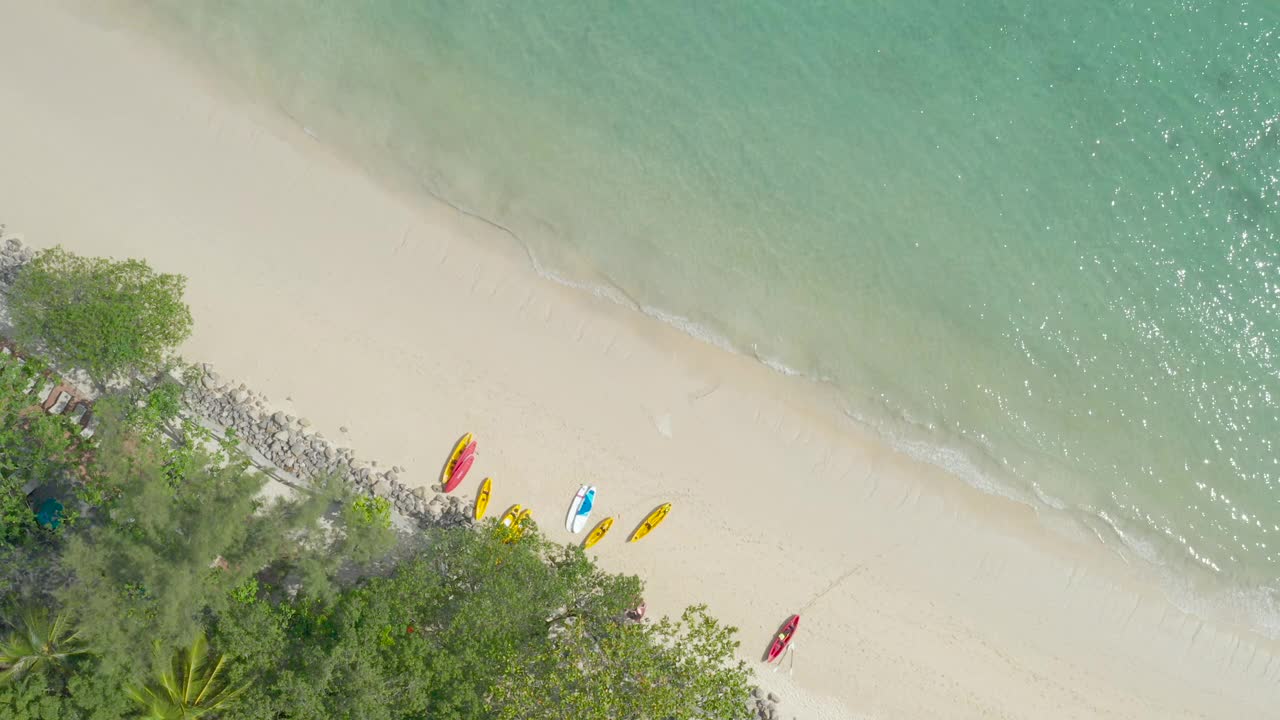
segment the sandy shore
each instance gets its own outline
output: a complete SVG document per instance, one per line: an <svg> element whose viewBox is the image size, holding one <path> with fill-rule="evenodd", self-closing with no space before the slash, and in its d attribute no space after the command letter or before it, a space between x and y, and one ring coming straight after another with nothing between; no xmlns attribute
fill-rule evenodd
<svg viewBox="0 0 1280 720"><path fill-rule="evenodd" d="M466 494L487 474L495 477L494 506L524 502L554 538L569 540L561 519L579 482L599 485L598 513L621 515L619 529L596 549L607 568L644 575L651 609L670 613L699 600L742 631L742 656L756 663L777 624L797 610L804 617L792 673L762 671L762 682L784 697L784 717L981 718L1274 718L1280 694L1277 643L1185 614L1165 599L1148 577L1094 540L1050 532L1030 509L977 492L939 471L891 452L850 424L814 388L703 344L630 311L545 281L533 274L516 246L492 228L438 205L396 195L349 167L297 126L214 82L138 34L51 4L0 0L0 219L36 246L60 244L80 253L144 257L161 269L187 274L198 328L185 353L257 388L369 457L407 467L409 484L433 483L452 439L466 429L478 433L481 454ZM624 536L651 508L668 499L676 504L668 521L641 544L626 546Z"/></svg>

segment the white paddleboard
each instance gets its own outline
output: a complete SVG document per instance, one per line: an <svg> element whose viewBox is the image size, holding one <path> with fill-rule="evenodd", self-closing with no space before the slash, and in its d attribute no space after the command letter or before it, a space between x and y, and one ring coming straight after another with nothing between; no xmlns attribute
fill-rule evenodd
<svg viewBox="0 0 1280 720"><path fill-rule="evenodd" d="M581 485L570 506L566 519L566 530L573 532L573 525L588 488L588 485Z"/></svg>
<svg viewBox="0 0 1280 720"><path fill-rule="evenodd" d="M572 526L571 531L576 534L581 532L586 525L593 508L597 492L596 487L592 486L587 488L584 496L577 504L577 511L572 521Z"/></svg>

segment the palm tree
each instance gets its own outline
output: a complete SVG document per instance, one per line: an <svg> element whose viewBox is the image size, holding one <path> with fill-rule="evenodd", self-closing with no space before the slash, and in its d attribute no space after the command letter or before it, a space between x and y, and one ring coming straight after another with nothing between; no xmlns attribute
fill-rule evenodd
<svg viewBox="0 0 1280 720"><path fill-rule="evenodd" d="M225 655L218 655L215 659L209 651L207 641L203 634L198 634L190 647L174 652L170 670L161 672L158 682L139 688L128 688L127 692L143 709L145 720L192 720L211 715L227 708L248 686L230 688L220 677L226 662Z"/></svg>
<svg viewBox="0 0 1280 720"><path fill-rule="evenodd" d="M64 670L72 657L89 653L90 649L81 637L78 629L73 629L66 613L58 612L51 616L47 608L27 608L13 624L14 630L0 642L0 685L19 679L31 671Z"/></svg>

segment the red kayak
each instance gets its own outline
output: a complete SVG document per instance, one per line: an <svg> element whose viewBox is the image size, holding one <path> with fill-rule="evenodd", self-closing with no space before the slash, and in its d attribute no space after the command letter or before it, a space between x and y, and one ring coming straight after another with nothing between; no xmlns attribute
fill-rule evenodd
<svg viewBox="0 0 1280 720"><path fill-rule="evenodd" d="M458 460L458 466L469 457L476 453L477 445L477 440L472 440L463 450Z"/></svg>
<svg viewBox="0 0 1280 720"><path fill-rule="evenodd" d="M443 491L447 493L451 492L460 484L475 461L476 456L473 452L463 457L453 471L448 481L443 487Z"/></svg>
<svg viewBox="0 0 1280 720"><path fill-rule="evenodd" d="M780 657L792 641L801 617L797 614L790 617L780 630L775 638L767 656L767 662L772 662Z"/></svg>

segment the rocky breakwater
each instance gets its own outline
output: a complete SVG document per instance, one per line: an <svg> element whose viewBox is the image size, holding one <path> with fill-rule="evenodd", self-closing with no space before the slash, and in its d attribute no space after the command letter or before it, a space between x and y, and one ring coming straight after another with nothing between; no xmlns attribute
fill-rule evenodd
<svg viewBox="0 0 1280 720"><path fill-rule="evenodd" d="M195 367L194 379L185 383L185 401L193 412L224 427L233 428L241 443L255 450L277 467L301 480L313 480L328 476L334 476L350 484L358 491L387 499L402 514L417 521L422 527L468 525L474 522L468 505L461 497L428 491L424 488L409 488L398 480L404 469L398 466L382 469L377 462L360 459L351 448L338 446L314 430L309 420L272 408L265 396L224 378L207 363Z"/></svg>

